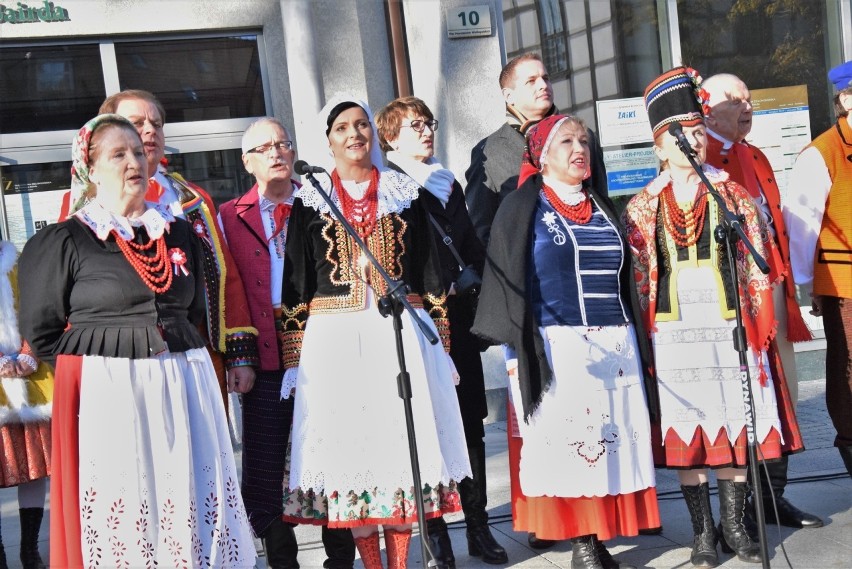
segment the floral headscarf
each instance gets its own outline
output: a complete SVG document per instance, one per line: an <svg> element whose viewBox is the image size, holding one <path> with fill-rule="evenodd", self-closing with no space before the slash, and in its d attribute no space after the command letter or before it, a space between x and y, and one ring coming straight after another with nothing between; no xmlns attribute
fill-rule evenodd
<svg viewBox="0 0 852 569"><path fill-rule="evenodd" d="M116 123L124 123L135 131L135 127L125 118L116 114L101 114L89 120L78 132L73 139L72 144L71 189L69 216L73 214L87 203L93 196L93 185L89 179L90 144L93 133L102 125L107 122Z"/></svg>
<svg viewBox="0 0 852 569"><path fill-rule="evenodd" d="M519 188L530 176L542 171L543 167L547 162L547 155L549 147L555 135L564 122L575 119L570 115L555 114L545 118L528 130L526 137L526 145L521 166L518 183Z"/></svg>

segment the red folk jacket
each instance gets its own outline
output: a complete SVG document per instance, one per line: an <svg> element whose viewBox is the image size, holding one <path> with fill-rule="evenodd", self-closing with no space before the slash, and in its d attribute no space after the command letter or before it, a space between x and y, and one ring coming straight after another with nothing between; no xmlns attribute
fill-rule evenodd
<svg viewBox="0 0 852 569"><path fill-rule="evenodd" d="M252 323L258 331L257 344L260 360L260 371L274 371L282 369L276 327L276 320L270 294L271 271L270 266L271 260L259 203L259 196L256 184L245 194L220 206L219 212L222 228L235 259L238 273L245 289ZM298 183L294 181L294 187L298 187Z"/></svg>
<svg viewBox="0 0 852 569"><path fill-rule="evenodd" d="M789 238L782 214L780 193L772 166L761 150L745 142L735 143L728 151L724 150L722 142L708 133L708 144L706 162L714 167L727 171L732 180L745 187L753 198L759 196L761 189L768 203L776 236L774 242L775 247L767 247L772 281L783 280L788 318L786 335L789 342L810 341L812 336L803 319L797 301L790 263ZM749 163L740 163L740 156L749 156Z"/></svg>

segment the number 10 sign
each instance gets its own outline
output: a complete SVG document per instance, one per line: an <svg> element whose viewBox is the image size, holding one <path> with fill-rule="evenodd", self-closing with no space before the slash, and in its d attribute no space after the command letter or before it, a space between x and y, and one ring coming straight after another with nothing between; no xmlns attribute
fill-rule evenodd
<svg viewBox="0 0 852 569"><path fill-rule="evenodd" d="M455 39L469 37L491 36L491 27L490 8L487 4L479 6L472 6L451 8L447 8L448 38Z"/></svg>

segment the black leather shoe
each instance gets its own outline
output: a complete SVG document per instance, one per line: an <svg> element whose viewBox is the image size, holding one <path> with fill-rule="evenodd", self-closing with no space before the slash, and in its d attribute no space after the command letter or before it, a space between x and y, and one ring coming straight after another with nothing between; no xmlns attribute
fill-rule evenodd
<svg viewBox="0 0 852 569"><path fill-rule="evenodd" d="M535 533L528 533L528 545L534 549L542 550L552 548L557 542L553 540L540 539L536 537Z"/></svg>
<svg viewBox="0 0 852 569"><path fill-rule="evenodd" d="M294 532L294 525L283 522L279 517L266 529L263 535L263 540L266 553L266 558L267 566L271 569L299 569L300 566L297 560L298 546Z"/></svg>
<svg viewBox="0 0 852 569"><path fill-rule="evenodd" d="M508 556L504 548L496 541L491 533L488 525L471 528L468 528L466 535L468 543L468 551L470 556L475 557L480 557L484 563L499 565L508 563Z"/></svg>
<svg viewBox="0 0 852 569"><path fill-rule="evenodd" d="M592 538L601 566L605 569L636 569L636 567L632 565L621 563L614 559L607 549L602 541L598 540L594 534Z"/></svg>
<svg viewBox="0 0 852 569"><path fill-rule="evenodd" d="M643 528L638 530L639 535L658 535L662 533L662 526L652 528Z"/></svg>
<svg viewBox="0 0 852 569"><path fill-rule="evenodd" d="M802 511L791 503L784 497L778 497L775 502L778 512L777 519L771 501L764 499L764 505L765 519L766 523L776 524L793 528L818 528L823 526L824 522L818 517L812 514Z"/></svg>

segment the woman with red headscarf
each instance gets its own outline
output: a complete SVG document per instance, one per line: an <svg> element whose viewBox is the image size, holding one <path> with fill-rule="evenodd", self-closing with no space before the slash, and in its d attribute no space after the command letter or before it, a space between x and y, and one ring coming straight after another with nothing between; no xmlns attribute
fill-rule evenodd
<svg viewBox="0 0 852 569"><path fill-rule="evenodd" d="M636 292L631 282L630 257L613 204L585 183L589 166L588 134L580 119L556 114L541 121L527 134L527 149L521 171L522 187L504 200L493 224L474 332L490 342L506 346L512 404L519 419L514 427L523 439L518 476L523 495L534 498L513 510L515 530L533 532L541 539L572 539L573 549L572 567L593 569L619 567L601 542L619 535L636 535L640 529L659 527L648 407L655 408L656 395L643 361L649 349L641 323ZM560 456L559 470L551 468L554 455Z"/></svg>

